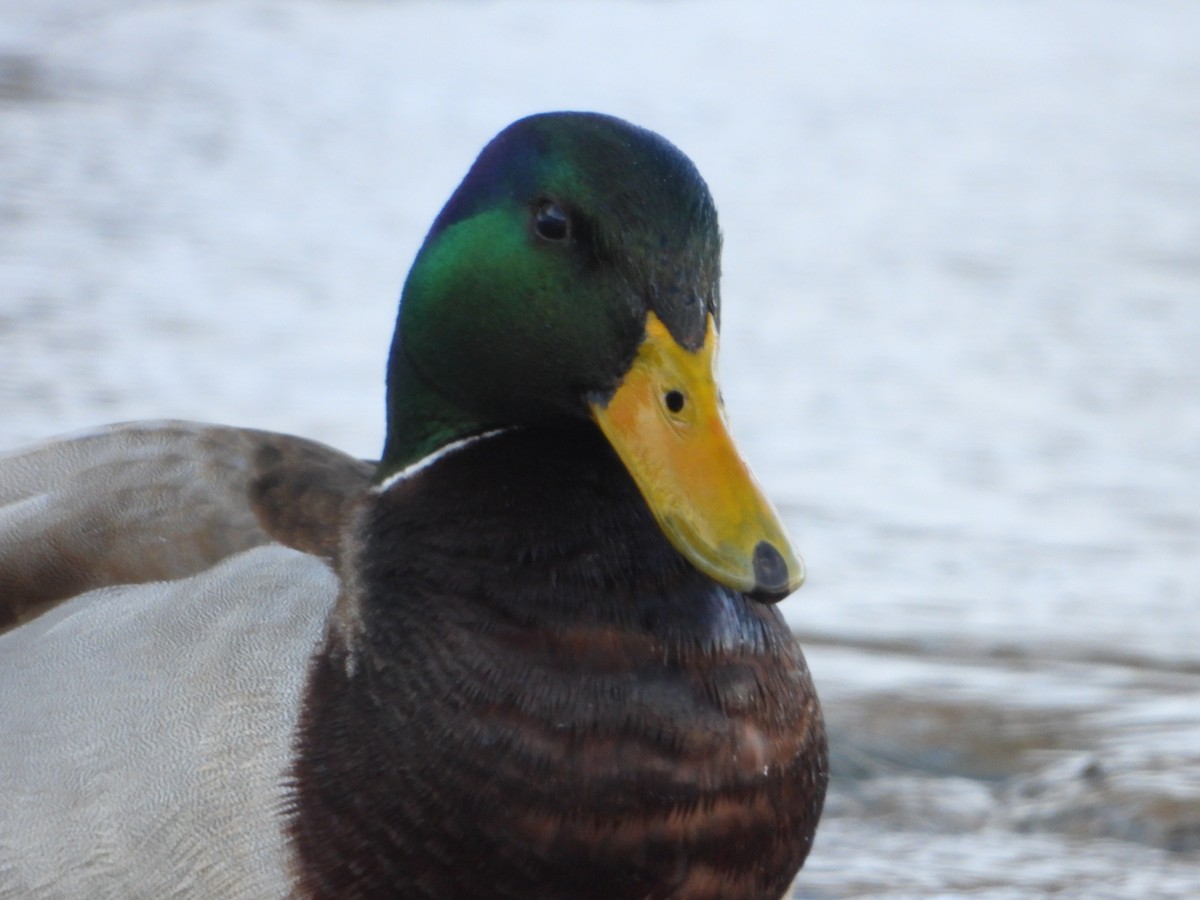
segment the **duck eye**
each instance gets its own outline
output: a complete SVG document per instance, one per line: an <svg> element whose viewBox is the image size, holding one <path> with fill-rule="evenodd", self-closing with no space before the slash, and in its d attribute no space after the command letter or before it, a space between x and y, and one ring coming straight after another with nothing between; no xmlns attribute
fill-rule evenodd
<svg viewBox="0 0 1200 900"><path fill-rule="evenodd" d="M685 396L681 391L672 389L664 395L664 401L668 409L673 413L678 413L682 411L685 403Z"/></svg>
<svg viewBox="0 0 1200 900"><path fill-rule="evenodd" d="M571 225L570 218L567 213L558 203L551 201L543 201L536 209L534 220L534 226L538 235L548 241L560 242L569 239L571 235Z"/></svg>

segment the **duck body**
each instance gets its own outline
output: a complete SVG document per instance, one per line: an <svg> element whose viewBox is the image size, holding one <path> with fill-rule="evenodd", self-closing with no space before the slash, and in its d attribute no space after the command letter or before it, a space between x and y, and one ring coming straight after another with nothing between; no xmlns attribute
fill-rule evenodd
<svg viewBox="0 0 1200 900"><path fill-rule="evenodd" d="M781 896L809 850L826 778L822 721L802 654L776 609L753 601L702 576L667 543L620 464L593 429L516 429L479 439L411 475L358 496L340 566L274 543L245 550L194 577L83 594L0 638L0 715L5 803L0 820L0 897L173 896L272 897L755 898Z"/></svg>
<svg viewBox="0 0 1200 900"><path fill-rule="evenodd" d="M405 286L388 369L388 439L377 467L303 439L243 429L169 422L116 426L0 457L0 750L0 897L456 898L755 900L783 896L810 851L828 780L821 710L802 653L773 603L800 584L802 565L727 434L715 377L719 237L711 197L689 161L658 136L609 117L565 112L521 119L488 145L433 225Z"/></svg>

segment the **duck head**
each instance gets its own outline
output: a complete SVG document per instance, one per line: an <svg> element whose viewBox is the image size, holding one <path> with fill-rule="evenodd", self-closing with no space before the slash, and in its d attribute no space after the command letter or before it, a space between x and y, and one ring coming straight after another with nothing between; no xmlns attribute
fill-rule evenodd
<svg viewBox="0 0 1200 900"><path fill-rule="evenodd" d="M553 113L527 117L508 127L488 144L436 219L412 267L403 292L388 372L388 436L378 478L382 481L456 441L497 428L588 418L601 430L633 479L668 540L695 566L715 580L756 599L775 602L800 585L804 570L775 512L732 443L715 377L719 315L720 239L716 211L708 188L690 160L660 136L613 117L583 113Z"/></svg>

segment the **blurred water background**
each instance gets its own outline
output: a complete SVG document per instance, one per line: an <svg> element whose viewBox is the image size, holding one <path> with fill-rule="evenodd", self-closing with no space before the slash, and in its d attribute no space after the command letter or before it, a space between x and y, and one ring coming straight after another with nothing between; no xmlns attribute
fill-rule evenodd
<svg viewBox="0 0 1200 900"><path fill-rule="evenodd" d="M784 608L806 647L833 734L834 782L818 842L798 885L797 897L1200 897L1200 3L1102 0L848 0L826 3L293 0L0 0L0 448L107 421L172 416L290 430L369 456L381 446L384 360L399 288L424 231L483 143L514 117L555 107L609 111L661 132L693 156L716 196L726 237L722 376L736 436L806 554L811 580Z"/></svg>

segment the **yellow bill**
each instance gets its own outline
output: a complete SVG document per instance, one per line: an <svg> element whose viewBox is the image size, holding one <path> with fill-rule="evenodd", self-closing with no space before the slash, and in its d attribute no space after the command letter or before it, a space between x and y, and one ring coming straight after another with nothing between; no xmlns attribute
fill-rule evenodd
<svg viewBox="0 0 1200 900"><path fill-rule="evenodd" d="M645 338L629 371L606 404L592 403L592 415L632 476L663 531L676 549L700 570L717 581L762 601L778 601L800 586L805 576L802 561L793 549L780 520L735 447L724 419L715 373L717 334L710 315L703 347L693 353L676 342L660 319L652 312L647 317Z"/></svg>

